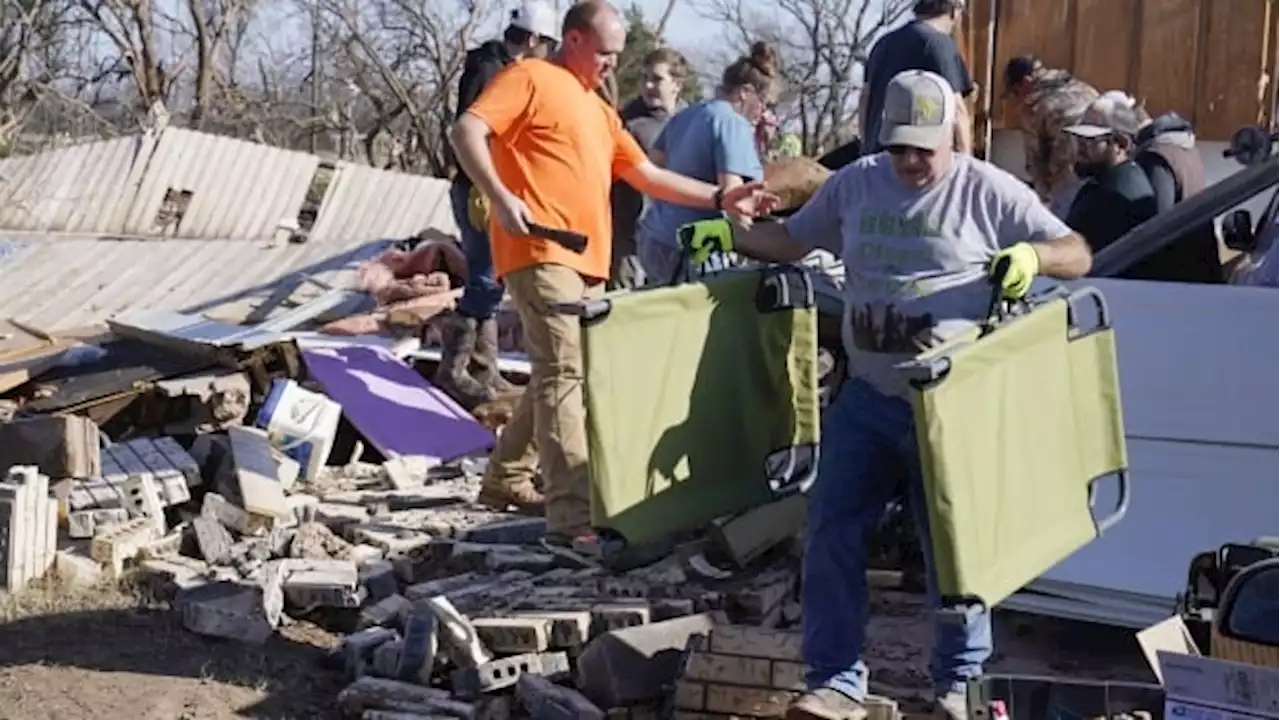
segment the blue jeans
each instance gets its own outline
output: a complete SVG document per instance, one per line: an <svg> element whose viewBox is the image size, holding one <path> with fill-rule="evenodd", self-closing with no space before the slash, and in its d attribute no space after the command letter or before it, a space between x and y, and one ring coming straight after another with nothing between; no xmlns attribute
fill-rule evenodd
<svg viewBox="0 0 1280 720"><path fill-rule="evenodd" d="M811 488L802 591L806 680L810 689L828 687L860 701L866 695L868 671L861 658L868 619L867 541L889 503L905 495L926 561L930 607L939 606L912 412L907 401L882 394L863 381L850 378L822 416L821 450L816 484ZM934 614L935 639L930 668L937 695L963 689L967 679L981 674L983 664L991 655L992 641L989 612L972 605L961 612Z"/></svg>
<svg viewBox="0 0 1280 720"><path fill-rule="evenodd" d="M468 202L469 184L454 181L451 185L450 196L453 214L460 233L461 247L467 263L468 275L457 309L463 315L476 320L485 320L495 316L504 294L504 288L495 277L489 238L486 232L475 229L470 223L468 216Z"/></svg>

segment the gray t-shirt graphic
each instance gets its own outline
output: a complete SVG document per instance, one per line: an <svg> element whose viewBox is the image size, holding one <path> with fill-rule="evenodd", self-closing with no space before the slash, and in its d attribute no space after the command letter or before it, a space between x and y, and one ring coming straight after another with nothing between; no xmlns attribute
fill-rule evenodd
<svg viewBox="0 0 1280 720"><path fill-rule="evenodd" d="M986 162L957 153L947 174L929 188L917 190L904 187L893 174L887 153L862 158L831 177L801 210L785 222L791 237L804 244L839 254L845 264L843 343L849 358L851 376L861 378L885 394L906 398L908 387L892 367L970 327L984 316L992 293L986 269L996 251L1022 241L1041 242L1070 234L1070 229L1044 206L1030 188L1010 174Z"/></svg>

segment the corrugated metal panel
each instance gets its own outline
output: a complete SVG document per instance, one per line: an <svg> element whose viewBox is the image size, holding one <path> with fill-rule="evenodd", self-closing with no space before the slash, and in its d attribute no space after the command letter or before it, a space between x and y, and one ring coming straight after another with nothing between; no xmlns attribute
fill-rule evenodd
<svg viewBox="0 0 1280 720"><path fill-rule="evenodd" d="M191 192L191 199L176 232L177 237L258 239L270 237L282 219L295 219L320 162L316 156L178 128L165 128L149 162L123 229L126 234L151 235L158 232L155 220L169 190Z"/></svg>
<svg viewBox="0 0 1280 720"><path fill-rule="evenodd" d="M376 256L388 243L375 241L352 245L315 243L268 245L262 242L215 240L124 240L42 237L6 242L0 256L0 312L46 330L70 329L96 323L121 312L133 310L166 310L200 312L233 306L239 311L246 311L250 300L262 300L282 279L303 273L338 287L354 287L354 268L360 261Z"/></svg>
<svg viewBox="0 0 1280 720"><path fill-rule="evenodd" d="M0 165L0 227L17 230L86 233L110 232L111 218L131 199L130 173L136 157L145 158L151 141L143 134L68 147L28 156L6 158Z"/></svg>
<svg viewBox="0 0 1280 720"><path fill-rule="evenodd" d="M346 163L339 163L321 206L320 213L311 232L311 240L325 242L357 238L399 238L411 236L431 226L450 233L456 233L449 202L449 182L438 178L410 175Z"/></svg>

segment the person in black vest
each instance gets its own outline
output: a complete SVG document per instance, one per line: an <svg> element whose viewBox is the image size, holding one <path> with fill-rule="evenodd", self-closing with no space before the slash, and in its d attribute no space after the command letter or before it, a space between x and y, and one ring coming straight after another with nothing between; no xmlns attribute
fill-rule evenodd
<svg viewBox="0 0 1280 720"><path fill-rule="evenodd" d="M1084 182L1068 212L1066 222L1074 230L1084 237L1095 254L1135 227L1157 214L1154 191L1144 172L1134 161L1141 121L1133 106L1109 94L1093 102L1084 113L1079 123L1065 127L1063 131L1075 138L1075 174Z"/></svg>
<svg viewBox="0 0 1280 720"><path fill-rule="evenodd" d="M859 126L862 137L862 149L865 154L875 154L882 150L878 141L879 127L882 119L885 90L892 78L905 70L921 70L935 73L946 79L957 95L955 125L955 149L966 154L973 154L972 124L965 101L976 89L965 63L952 37L952 33L959 23L966 6L965 0L917 0L913 7L915 20L884 35L873 45L864 68L864 85L859 102Z"/></svg>
<svg viewBox="0 0 1280 720"><path fill-rule="evenodd" d="M1152 119L1139 109L1139 115L1143 122L1137 138L1140 150L1135 161L1145 172L1154 189L1156 214L1168 211L1177 204L1203 191L1208 184L1203 158L1196 144L1196 139L1192 124L1173 111ZM1133 278L1205 283L1220 283L1227 280L1219 252L1219 243L1214 223L1211 218L1173 244L1161 249L1125 275Z"/></svg>
<svg viewBox="0 0 1280 720"><path fill-rule="evenodd" d="M435 384L468 409L514 391L514 387L500 375L497 364L498 334L496 314L504 294L504 287L495 279L487 229L487 201L480 195L464 172L459 167L450 189L451 203L468 269L463 294L456 311L447 319L443 328L442 357L434 378ZM513 11L501 40L491 40L468 52L459 86L456 116L461 117L495 76L508 65L525 57L545 57L558 43L560 22L554 7L546 0L528 0Z"/></svg>

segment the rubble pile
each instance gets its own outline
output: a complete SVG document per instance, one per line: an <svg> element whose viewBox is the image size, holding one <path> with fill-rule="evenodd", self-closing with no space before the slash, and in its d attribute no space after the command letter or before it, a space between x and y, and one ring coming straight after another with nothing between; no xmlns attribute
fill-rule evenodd
<svg viewBox="0 0 1280 720"><path fill-rule="evenodd" d="M314 623L343 637L323 660L351 681L337 701L345 716L372 718L494 718L689 717L775 717L800 688L798 576L803 499L796 497L716 522L703 537L659 552L627 569L607 568L597 556L543 546L545 519L487 511L474 504L485 459L482 452L448 462L401 456L376 463L356 459L309 474L293 443L261 428L237 424L191 436L146 435L115 443L93 421L78 415L33 415L0 422L0 464L8 468L0 492L0 588L15 592L47 574L80 586L129 575L143 580L169 601L187 630L206 636L259 645L288 623Z"/></svg>

